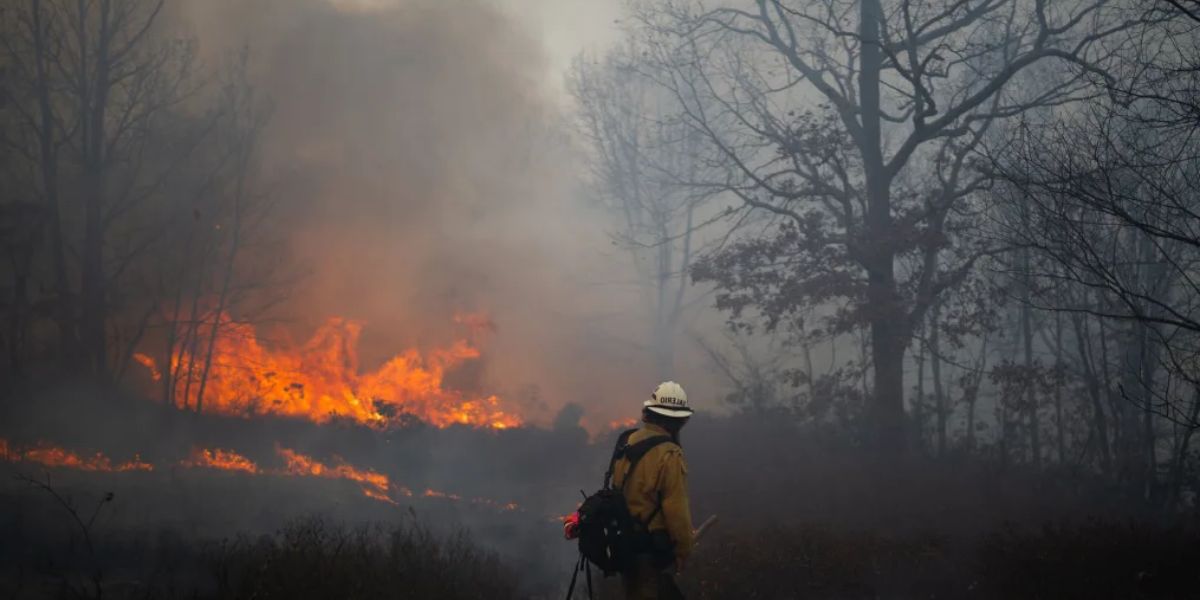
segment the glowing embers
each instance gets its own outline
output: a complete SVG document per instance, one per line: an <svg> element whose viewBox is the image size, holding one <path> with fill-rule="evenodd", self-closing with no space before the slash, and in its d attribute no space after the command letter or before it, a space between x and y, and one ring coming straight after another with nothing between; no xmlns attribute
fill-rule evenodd
<svg viewBox="0 0 1200 600"><path fill-rule="evenodd" d="M290 475L320 477L334 479L346 479L357 483L365 496L374 499L394 503L389 494L391 484L386 476L369 469L365 470L356 468L335 457L337 464L329 466L310 457L286 448L276 448L277 453L287 462L283 472Z"/></svg>
<svg viewBox="0 0 1200 600"><path fill-rule="evenodd" d="M338 318L329 319L303 346L276 345L270 348L261 343L252 325L231 322L226 316L209 354L204 344L198 349L177 349L168 372L164 372L152 358L142 354L135 357L156 381L169 376L175 403L183 408L234 416L274 415L301 418L320 423L345 418L376 427L390 427L413 417L438 427L462 425L503 429L522 425L521 418L502 409L500 400L494 395L474 395L442 387L446 371L480 357L479 349L465 340L423 354L414 348L398 354L373 371L361 374L357 348L362 326L359 322ZM482 328L481 317L471 316L466 324L474 330Z"/></svg>
<svg viewBox="0 0 1200 600"><path fill-rule="evenodd" d="M203 468L241 472L253 474L260 472L259 467L251 460L231 450L215 449L198 449L193 449L190 456L179 464L184 467Z"/></svg>
<svg viewBox="0 0 1200 600"><path fill-rule="evenodd" d="M64 468L92 472L154 471L154 466L141 460L137 454L129 461L114 463L110 458L99 452L87 456L67 449L43 443L27 448L19 448L10 444L5 440L0 439L0 457L7 461L32 463L51 468Z"/></svg>
<svg viewBox="0 0 1200 600"><path fill-rule="evenodd" d="M515 511L520 509L519 505L514 502L505 503L491 499L478 497L468 498L464 498L457 494L448 493L430 489L426 489L421 495L428 498L442 499L457 502L464 501L474 505L484 506L498 510L507 511Z"/></svg>

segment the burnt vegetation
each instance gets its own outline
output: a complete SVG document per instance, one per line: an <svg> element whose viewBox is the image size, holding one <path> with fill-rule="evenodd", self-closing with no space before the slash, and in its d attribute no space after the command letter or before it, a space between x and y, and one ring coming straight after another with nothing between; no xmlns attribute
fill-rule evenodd
<svg viewBox="0 0 1200 600"><path fill-rule="evenodd" d="M194 0L13 0L0 7L0 598L551 598L561 594L573 558L557 520L599 482L620 415L634 415L644 376L681 379L700 410L683 433L694 516L721 515L679 580L690 598L1182 598L1200 595L1200 451L1200 200L1200 4L1189 0L650 0L627 3L612 49L578 56L565 78L572 119L550 117L502 46L527 51L509 18L475 3L413 2L413 10L311 0L260 10L297 10L296 37L259 49L253 36L228 48L205 39ZM562 284L503 244L545 236L568 256L597 254L630 289L611 312L637 314L637 335L612 324L611 313L545 309ZM598 254L560 217L513 201L562 189L607 244ZM531 370L596 381L617 372L629 381L560 397L498 367L538 363ZM484 354L482 338L546 340L544 330L578 339L518 358ZM352 319L319 312L340 304L417 331L396 345ZM569 264L570 301L607 296L606 283ZM545 329L530 333L472 310L488 305ZM572 168L570 185L536 180L562 163ZM304 325L328 320L306 344L286 341ZM411 238L423 244L372 254L378 244ZM403 87L404 111L388 95Z"/></svg>

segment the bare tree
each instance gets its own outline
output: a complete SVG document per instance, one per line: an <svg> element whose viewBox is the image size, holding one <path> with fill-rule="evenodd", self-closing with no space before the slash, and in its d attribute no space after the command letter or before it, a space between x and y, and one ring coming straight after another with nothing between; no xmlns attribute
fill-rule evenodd
<svg viewBox="0 0 1200 600"><path fill-rule="evenodd" d="M709 193L686 185L696 179L701 163L697 153L703 151L693 130L681 124L677 102L642 73L646 67L636 46L613 51L598 62L578 57L570 76L570 90L579 108L580 129L590 150L591 184L597 198L616 219L619 227L613 235L614 241L630 253L650 308L651 332L649 341L658 374L666 379L673 375L681 321L685 310L691 303L687 274L699 249L697 230L705 216L703 210Z"/></svg>
<svg viewBox="0 0 1200 600"><path fill-rule="evenodd" d="M40 244L46 216L38 204L30 202L0 203L0 250L11 276L11 293L0 304L8 314L5 335L0 336L3 350L8 356L8 364L15 379L26 379L29 375L26 365L29 356L35 349L32 338L33 308L31 301L35 252Z"/></svg>
<svg viewBox="0 0 1200 600"><path fill-rule="evenodd" d="M260 232L263 218L269 213L270 203L268 198L258 193L253 187L258 136L265 120L265 112L255 101L253 89L245 79L245 54L239 68L234 71L234 78L224 86L225 104L228 108L228 125L223 128L226 137L217 141L231 152L231 167L224 195L224 226L219 228L223 235L224 256L217 275L219 279L215 307L212 312L212 324L209 330L195 403L195 411L202 412L206 387L212 372L214 352L222 332L222 324L228 310L239 303L238 268L246 248L246 239ZM259 282L274 281L278 278L265 276Z"/></svg>
<svg viewBox="0 0 1200 600"><path fill-rule="evenodd" d="M64 22L58 6L46 0L29 0L0 12L0 48L7 69L5 97L13 122L0 133L0 141L26 165L35 165L33 179L19 184L33 200L44 207L45 216L39 225L47 230L50 250L55 324L58 328L58 358L65 364L71 364L78 345L73 292L68 280L67 250L63 230L63 212L60 188L60 153L73 126L64 107L63 90L55 67L63 52ZM23 178L17 172L6 174L14 184Z"/></svg>
<svg viewBox="0 0 1200 600"><path fill-rule="evenodd" d="M15 278L31 291L33 306L51 304L59 335L58 352L64 366L76 365L100 380L119 379L148 334L157 344L165 336L164 397L173 403L177 382L184 382L186 401L201 402L212 367L213 344L233 314L253 318L246 302L252 295L260 306L271 302L264 290L281 281L277 250L265 232L271 207L256 170L257 135L266 114L245 79L247 52L214 76L196 70L192 40L177 35L162 20L163 0L25 0L1 13L3 63L12 65L13 90L0 141L14 160L6 166L4 182L38 203L39 228L28 274ZM177 360L184 351L192 360Z"/></svg>
<svg viewBox="0 0 1200 600"><path fill-rule="evenodd" d="M1200 164L1193 139L1196 129L1196 62L1178 44L1193 39L1195 25L1181 17L1156 29L1136 51L1123 57L1123 77L1107 81L1111 99L1097 99L1084 108L1032 120L1016 130L1016 139L995 157L1006 180L1020 192L1016 199L1031 216L1007 233L1040 261L1022 265L1026 277L1039 279L1052 294L1033 295L1027 302L1033 308L1070 313L1095 421L1093 431L1101 448L1103 468L1150 500L1156 492L1165 422L1187 433L1175 433L1170 456L1187 455L1194 419L1195 357L1200 349L1200 315L1194 276L1200 253L1200 225L1193 196ZM1171 478L1182 477L1179 460L1174 460Z"/></svg>
<svg viewBox="0 0 1200 600"><path fill-rule="evenodd" d="M163 226L175 236L157 268L148 273L160 290L150 328L157 352L151 352L159 366L163 403L199 412L203 410L212 376L241 367L218 362L218 347L239 324L253 323L280 300L292 275L282 262L281 233L273 194L258 170L259 136L270 115L269 101L259 98L246 76L250 53L244 49L218 76L210 114L203 119L208 132L176 198L169 203Z"/></svg>
<svg viewBox="0 0 1200 600"><path fill-rule="evenodd" d="M191 42L172 35L160 25L163 0L97 0L89 3L64 0L25 0L3 11L3 50L5 63L13 65L15 124L4 131L4 144L22 159L12 179L44 207L50 289L58 333L58 353L64 365L75 366L103 381L119 371L151 318L145 290L129 293L142 262L163 239L164 229L157 226L158 201L203 136L203 128L181 129L184 102L197 90Z"/></svg>
<svg viewBox="0 0 1200 600"><path fill-rule="evenodd" d="M112 213L122 210L121 199L116 198L121 182L112 176L120 161L133 157L131 168L138 168L136 152L144 141L145 125L161 111L181 99L175 93L187 75L189 57L179 55L172 46L155 44L151 32L164 4L164 0L98 0L61 8L65 24L64 51L57 65L68 88L79 128L75 147L81 170L78 189L84 206L81 252L80 341L86 368L98 377L108 377L108 295L107 232Z"/></svg>
<svg viewBox="0 0 1200 600"><path fill-rule="evenodd" d="M905 353L914 329L942 294L962 282L980 259L1001 249L971 242L967 234L976 194L989 180L974 168L971 158L993 124L1037 107L1060 105L1096 94L1088 76L1101 71L1119 41L1139 22L1125 17L1117 1L1053 2L1042 0L936 1L755 0L752 7L703 8L695 3L652 4L640 15L647 44L665 73L657 81L677 97L688 122L724 158L724 176L704 183L739 196L745 210L764 211L780 219L780 231L775 240L741 248L743 259L702 272L730 293L726 306L758 306L772 316L802 305L842 298L851 304L843 316L869 327L873 385L870 418L878 446L896 452L904 447L903 369ZM766 296L746 299L747 280Z"/></svg>

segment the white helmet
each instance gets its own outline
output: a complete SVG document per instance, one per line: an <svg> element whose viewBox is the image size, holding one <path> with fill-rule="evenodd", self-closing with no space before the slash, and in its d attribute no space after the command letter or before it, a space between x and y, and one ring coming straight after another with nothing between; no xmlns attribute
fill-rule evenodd
<svg viewBox="0 0 1200 600"><path fill-rule="evenodd" d="M661 415L674 418L684 418L689 417L694 413L688 406L687 396L681 385L673 381L668 381L659 384L649 399L643 402L644 408Z"/></svg>

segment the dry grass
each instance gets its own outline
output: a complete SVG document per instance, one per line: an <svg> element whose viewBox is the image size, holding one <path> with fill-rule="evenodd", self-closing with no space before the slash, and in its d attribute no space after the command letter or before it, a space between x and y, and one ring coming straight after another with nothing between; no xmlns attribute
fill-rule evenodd
<svg viewBox="0 0 1200 600"><path fill-rule="evenodd" d="M683 580L689 598L808 599L942 598L1029 599L1153 599L1195 598L1200 586L1200 533L1188 527L1166 527L1134 522L1092 521L1035 529L1007 529L979 538L955 540L933 536L910 535L892 537L807 526L725 534L706 541Z"/></svg>
<svg viewBox="0 0 1200 600"><path fill-rule="evenodd" d="M496 556L478 549L464 532L442 538L417 523L364 526L353 528L337 525L320 518L305 518L293 522L276 535L255 540L243 538L215 546L208 555L217 584L213 598L224 600L245 599L284 599L293 600L343 598L441 598L448 599L493 598L517 598L514 576L502 567Z"/></svg>
<svg viewBox="0 0 1200 600"><path fill-rule="evenodd" d="M92 570L73 565L69 548L60 555L44 555L26 563L0 567L0 597L25 600L89 598L187 600L434 599L519 598L516 577L491 553L480 549L465 533L441 536L415 521L350 527L317 516L294 520L275 534L213 542L165 534L151 540L110 541L98 549L106 566L98 579L91 580Z"/></svg>

